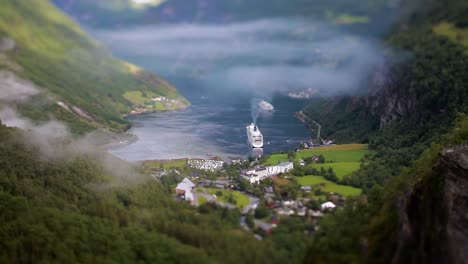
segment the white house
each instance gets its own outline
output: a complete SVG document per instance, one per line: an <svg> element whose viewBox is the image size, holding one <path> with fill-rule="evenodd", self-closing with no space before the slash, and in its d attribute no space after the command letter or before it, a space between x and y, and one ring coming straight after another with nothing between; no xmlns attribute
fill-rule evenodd
<svg viewBox="0 0 468 264"><path fill-rule="evenodd" d="M326 202L322 204L321 205L321 210L333 209L337 206L334 203L330 202Z"/></svg>
<svg viewBox="0 0 468 264"><path fill-rule="evenodd" d="M191 202L195 201L194 200L194 196L192 192L192 191L195 186L195 184L187 178L185 178L176 186L176 190L177 194L182 195L183 195L185 200Z"/></svg>
<svg viewBox="0 0 468 264"><path fill-rule="evenodd" d="M261 166L259 166L249 170L243 172L242 175L242 177L248 180L251 184L254 183L259 183L260 181L265 179L269 177L270 176L268 172L267 167Z"/></svg>
<svg viewBox="0 0 468 264"><path fill-rule="evenodd" d="M267 167L268 173L270 176L277 175L281 173L285 173L290 171L294 169L294 165L293 162L282 162L276 165L270 166Z"/></svg>
<svg viewBox="0 0 468 264"><path fill-rule="evenodd" d="M255 183L259 183L260 181L265 179L269 177L277 175L281 173L285 173L291 171L294 167L294 166L293 162L283 162L281 163L276 165L270 166L264 167L266 166L258 166L253 169L248 170L241 173L242 177L248 180L251 184Z"/></svg>

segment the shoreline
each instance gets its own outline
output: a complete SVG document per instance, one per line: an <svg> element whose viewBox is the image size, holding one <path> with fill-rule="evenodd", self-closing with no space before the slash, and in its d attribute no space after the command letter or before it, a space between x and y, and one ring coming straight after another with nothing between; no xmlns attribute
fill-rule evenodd
<svg viewBox="0 0 468 264"><path fill-rule="evenodd" d="M121 132L116 132L102 131L100 132L105 132L108 140L108 142L104 144L98 144L97 147L106 151L130 145L138 141L140 139L135 135L129 132L133 126L130 122ZM157 113L177 111L181 111L185 110L191 106L190 101L185 106L172 109L158 110L145 111L137 113L132 113L124 114L123 117L124 119L128 120L129 118L142 116Z"/></svg>

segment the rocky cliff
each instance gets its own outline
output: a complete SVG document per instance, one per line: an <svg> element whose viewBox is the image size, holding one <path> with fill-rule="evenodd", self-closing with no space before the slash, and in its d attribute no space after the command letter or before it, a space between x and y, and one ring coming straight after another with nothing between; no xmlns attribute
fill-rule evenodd
<svg viewBox="0 0 468 264"><path fill-rule="evenodd" d="M432 173L418 182L410 193L399 201L399 229L396 249L392 263L468 263L468 255L468 208L468 146L455 149L450 149L440 154L436 164L432 167Z"/></svg>

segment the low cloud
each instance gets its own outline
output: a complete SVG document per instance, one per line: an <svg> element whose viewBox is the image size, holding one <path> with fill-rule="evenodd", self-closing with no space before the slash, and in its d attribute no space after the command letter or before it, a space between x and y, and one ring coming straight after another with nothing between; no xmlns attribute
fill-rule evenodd
<svg viewBox="0 0 468 264"><path fill-rule="evenodd" d="M80 137L72 135L66 125L56 120L52 120L44 122L38 123L21 116L13 107L5 106L0 109L0 119L3 124L9 127L15 127L21 129L24 133L23 137L26 144L30 145L36 148L40 151L41 158L48 160L72 160L82 156L90 157L98 162L104 169L109 174L128 181L134 182L141 178L135 168L129 163L123 161L107 153L96 148L94 144L93 133Z"/></svg>
<svg viewBox="0 0 468 264"><path fill-rule="evenodd" d="M202 86L215 90L229 90L255 93L265 97L274 93L310 89L317 89L324 95L348 94L353 93L362 88L362 83L381 59L384 50L377 43L365 38L345 33L326 25L312 21L297 19L272 19L222 25L184 24L132 28L127 30L107 31L97 31L96 35L118 53L164 76L183 75L192 77L200 82Z"/></svg>
<svg viewBox="0 0 468 264"><path fill-rule="evenodd" d="M7 71L0 71L0 101L13 102L19 102L24 101L28 99L32 96L36 95L40 93L40 89L36 87L33 83L19 78L11 72Z"/></svg>

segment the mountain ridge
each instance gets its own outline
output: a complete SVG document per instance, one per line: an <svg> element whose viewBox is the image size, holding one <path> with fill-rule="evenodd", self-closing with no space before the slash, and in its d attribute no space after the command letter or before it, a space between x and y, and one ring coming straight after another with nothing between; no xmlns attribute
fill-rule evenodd
<svg viewBox="0 0 468 264"><path fill-rule="evenodd" d="M13 47L0 51L0 69L14 74L19 78L33 82L42 91L29 103L22 102L15 104L21 113L34 120L45 120L52 115L71 126L72 130L82 133L98 127L119 131L125 130L129 124L123 117L136 108L143 108L146 112L185 107L189 105L188 101L179 94L176 88L161 78L127 62L115 58L97 42L92 39L71 20L47 0L33 1L6 1L0 12L0 39L5 43L14 43ZM173 105L157 105L150 100L155 97L164 97L176 100ZM130 98L125 94L132 91L141 93L137 98Z"/></svg>

